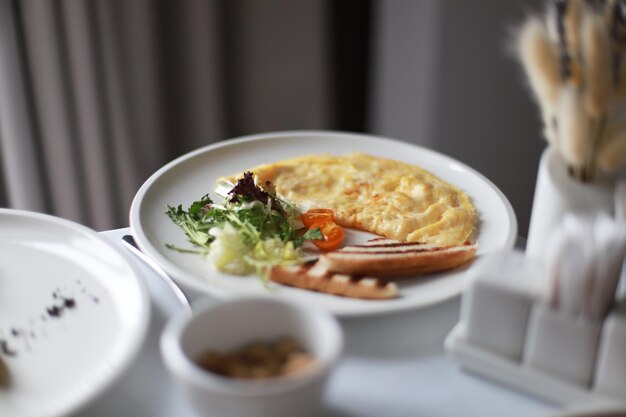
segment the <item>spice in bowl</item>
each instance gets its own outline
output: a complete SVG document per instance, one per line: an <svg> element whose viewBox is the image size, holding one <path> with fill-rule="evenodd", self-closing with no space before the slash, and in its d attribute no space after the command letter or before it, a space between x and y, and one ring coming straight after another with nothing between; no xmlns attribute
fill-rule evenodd
<svg viewBox="0 0 626 417"><path fill-rule="evenodd" d="M255 341L233 351L221 352L210 350L202 354L198 360L198 364L204 369L222 376L241 379L262 379L296 375L305 371L314 361L313 356L305 351L296 340L290 337L284 337L274 341L267 342L261 341Z"/></svg>

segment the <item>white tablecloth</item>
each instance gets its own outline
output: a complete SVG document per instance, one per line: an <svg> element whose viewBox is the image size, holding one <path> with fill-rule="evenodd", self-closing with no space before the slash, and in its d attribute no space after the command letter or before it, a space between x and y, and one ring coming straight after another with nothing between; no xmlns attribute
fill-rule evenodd
<svg viewBox="0 0 626 417"><path fill-rule="evenodd" d="M419 416L438 417L532 417L555 411L554 407L465 372L446 356L443 350L443 340L458 320L459 297L441 304L418 310L376 317L347 319L341 321L346 337L345 353L331 378L326 398L325 417L415 417ZM128 372L108 393L81 413L81 417L113 416L162 417L196 417L163 367L158 350L158 336L164 322L173 310L166 288L149 269L137 260L153 299L153 312L152 327L142 353ZM127 228L102 233L108 238L120 243L122 235L130 232Z"/></svg>

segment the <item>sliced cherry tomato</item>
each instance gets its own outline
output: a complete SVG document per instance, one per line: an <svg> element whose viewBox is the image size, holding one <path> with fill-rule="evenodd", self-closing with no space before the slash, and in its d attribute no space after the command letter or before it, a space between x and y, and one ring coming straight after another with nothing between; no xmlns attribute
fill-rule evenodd
<svg viewBox="0 0 626 417"><path fill-rule="evenodd" d="M334 213L331 209L317 208L309 209L308 211L301 215L301 220L305 227L309 228L314 223L326 221L334 221Z"/></svg>
<svg viewBox="0 0 626 417"><path fill-rule="evenodd" d="M343 242L344 236L344 232L343 228L332 221L325 220L327 221L317 222L310 225L309 229L319 228L323 236L324 240L311 240L319 249L326 251L336 249Z"/></svg>

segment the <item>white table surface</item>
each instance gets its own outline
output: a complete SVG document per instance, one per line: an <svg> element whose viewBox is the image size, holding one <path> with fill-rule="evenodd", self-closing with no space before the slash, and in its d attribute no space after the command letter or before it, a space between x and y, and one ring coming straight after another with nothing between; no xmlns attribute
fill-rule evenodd
<svg viewBox="0 0 626 417"><path fill-rule="evenodd" d="M344 355L330 380L325 402L324 416L335 417L416 417L420 416L437 417L461 416L466 417L531 417L544 415L556 411L555 407L463 371L443 351L444 338L458 320L460 301L458 297L443 303L423 309L375 317L340 320L347 340ZM188 405L164 367L159 354L158 338L165 319L175 312L166 288L151 270L136 260L152 294L153 314L151 328L143 350L131 368L111 390L79 414L80 417L114 416L161 417L197 417ZM103 232L104 236L121 245L121 236L130 233L129 228Z"/></svg>

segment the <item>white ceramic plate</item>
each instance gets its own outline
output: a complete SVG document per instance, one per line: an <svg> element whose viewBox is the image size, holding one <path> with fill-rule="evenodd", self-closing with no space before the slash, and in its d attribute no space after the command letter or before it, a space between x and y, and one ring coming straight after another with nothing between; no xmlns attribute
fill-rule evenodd
<svg viewBox="0 0 626 417"><path fill-rule="evenodd" d="M8 369L9 385L0 388L0 416L56 417L74 413L106 391L123 372L138 352L146 334L150 308L148 293L128 255L86 227L52 216L16 210L0 209L0 359Z"/></svg>
<svg viewBox="0 0 626 417"><path fill-rule="evenodd" d="M208 192L217 202L222 200L213 192L217 177L242 171L260 164L313 153L325 153L342 154L358 150L375 155L404 161L418 165L465 190L470 196L480 215L478 240L480 254L513 246L517 233L516 218L508 200L489 180L471 168L442 154L406 143L367 135L310 131L298 131L256 135L218 143L186 154L164 166L146 181L135 196L130 213L130 224L139 246L184 287L219 298L267 291L256 277L236 277L216 271L202 256L181 253L165 248L167 243L185 247L190 245L183 233L165 214L166 206L182 204L185 208ZM376 314L426 306L442 301L459 294L463 286L462 270L425 277L398 280L402 297L386 301L373 301L350 299L282 286L273 291L275 295L289 297L322 305L338 316L348 316ZM364 239L363 233L350 233L350 241Z"/></svg>
<svg viewBox="0 0 626 417"><path fill-rule="evenodd" d="M169 285L156 275L152 269L138 259L133 262L138 268L149 290L151 302L151 315L149 327L143 347L125 373L108 392L72 417L117 417L128 416L161 417L199 417L192 411L188 401L176 387L175 382L165 367L160 355L159 342L162 331L169 318L175 315L185 307ZM118 229L101 233L116 246L121 246L122 234Z"/></svg>

